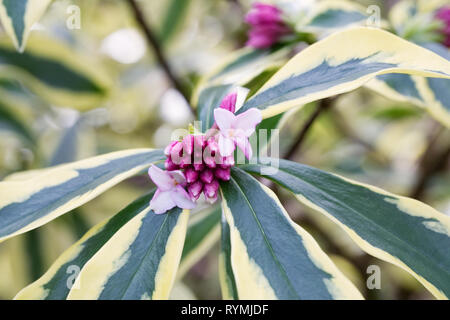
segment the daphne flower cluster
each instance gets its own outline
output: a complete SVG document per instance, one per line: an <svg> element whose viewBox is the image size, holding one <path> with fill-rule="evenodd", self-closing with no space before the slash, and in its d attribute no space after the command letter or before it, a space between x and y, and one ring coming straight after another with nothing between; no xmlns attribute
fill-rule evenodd
<svg viewBox="0 0 450 320"><path fill-rule="evenodd" d="M167 158L165 164L167 171L178 170L184 170L187 184L187 190L192 200L197 200L203 191L205 197L208 202L213 203L216 201L218 195L219 181L226 181L230 179L230 167L235 164L233 154L226 157L221 156L218 144L215 137L206 138L206 135L188 135L181 141L172 142L165 150Z"/></svg>
<svg viewBox="0 0 450 320"><path fill-rule="evenodd" d="M260 49L268 48L278 42L281 37L291 32L290 28L285 23L282 18L282 11L276 6L259 2L255 2L247 15L246 14L245 20L251 27L251 28L248 34L248 40L246 44L248 46Z"/></svg>
<svg viewBox="0 0 450 320"><path fill-rule="evenodd" d="M242 150L249 160L252 155L252 149L248 140L262 119L261 112L254 108L238 115L233 114L243 103L248 92L241 87L235 92L227 95L221 103L220 108L215 109L214 116L215 122L212 128L205 134L189 134L180 141L174 141L167 146L164 151L167 158L165 162L166 171L160 169L155 166L150 167L149 172L150 177L158 188L149 206L158 214L163 213L176 206L191 210L202 193L208 203L213 203L218 199L219 181L229 181L231 167L235 165L234 152L236 146Z"/></svg>
<svg viewBox="0 0 450 320"><path fill-rule="evenodd" d="M443 29L441 31L443 34L445 38L443 43L446 47L450 48L450 6L445 6L438 10L436 14L436 18L437 18L442 21L443 21L444 25Z"/></svg>

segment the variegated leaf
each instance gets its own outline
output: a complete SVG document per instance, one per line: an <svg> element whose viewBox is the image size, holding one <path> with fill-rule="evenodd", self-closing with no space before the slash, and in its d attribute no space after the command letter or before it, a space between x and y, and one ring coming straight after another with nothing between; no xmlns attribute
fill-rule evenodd
<svg viewBox="0 0 450 320"><path fill-rule="evenodd" d="M257 108L261 110L264 118L270 117L283 112L293 107L324 98L356 89L378 75L389 73L407 73L430 77L450 78L450 62L432 52L380 29L358 27L336 33L312 45L296 55L285 65L251 98L244 105L237 113L241 113L251 108Z"/></svg>
<svg viewBox="0 0 450 320"><path fill-rule="evenodd" d="M224 215L222 215L221 222L221 250L219 254L219 278L221 287L222 297L225 300L239 300L236 283L231 263L231 249L230 228L228 224Z"/></svg>
<svg viewBox="0 0 450 320"><path fill-rule="evenodd" d="M310 235L291 220L273 192L243 171L237 168L233 168L231 181L221 184L223 211L230 229L231 257L231 264L236 283L237 293L240 299L362 299L361 295L355 287L338 269Z"/></svg>
<svg viewBox="0 0 450 320"><path fill-rule="evenodd" d="M241 49L235 52L228 57L208 74L201 79L194 92L191 103L195 106L200 104L200 97L204 91L212 87L216 87L224 85L238 85L243 86L267 70L275 67L279 67L286 62L288 54L292 48L292 45L284 46L280 45L270 49L261 50L257 50L250 48Z"/></svg>
<svg viewBox="0 0 450 320"><path fill-rule="evenodd" d="M115 152L51 168L33 172L28 175L22 174L22 178L14 179L0 182L0 232L0 241L36 228L80 206L120 182L144 169L153 163L165 159L162 150L140 149L133 149L125 151Z"/></svg>
<svg viewBox="0 0 450 320"><path fill-rule="evenodd" d="M154 191L147 195L143 196L132 203L111 218L109 218L95 226L90 230L78 241L69 248L56 260L45 274L37 280L20 291L15 297L15 299L26 300L39 300L43 299L50 300L61 300L66 299L71 288L74 284L77 274L94 255L118 230L138 214L148 209L149 203L154 194Z"/></svg>
<svg viewBox="0 0 450 320"><path fill-rule="evenodd" d="M69 293L67 299L84 300L92 299L111 300L162 299L168 299L176 276L185 238L189 211L175 208L163 214L156 214L147 206L119 229L83 267Z"/></svg>
<svg viewBox="0 0 450 320"><path fill-rule="evenodd" d="M101 65L95 62L89 57L74 52L73 49L62 43L42 35L35 35L28 43L27 51L21 54L16 52L6 37L0 37L0 80L18 80L34 93L51 104L58 106L71 107L83 110L97 107L107 94L110 86L110 81Z"/></svg>
<svg viewBox="0 0 450 320"><path fill-rule="evenodd" d="M34 24L39 20L46 10L51 1L52 0L0 0L0 20L4 28L16 47L18 51L23 52L29 35Z"/></svg>
<svg viewBox="0 0 450 320"><path fill-rule="evenodd" d="M220 235L220 228L219 223L221 211L219 207L209 207L201 211L192 215L189 222L180 264L178 271L177 277L180 278L197 262L204 256L219 239Z"/></svg>
<svg viewBox="0 0 450 320"><path fill-rule="evenodd" d="M310 32L318 34L328 34L339 29L345 28L358 25L365 25L368 20L368 15L365 7L353 2L342 0L325 0L317 3L308 14L306 21L303 21L296 27L298 31L305 32Z"/></svg>
<svg viewBox="0 0 450 320"><path fill-rule="evenodd" d="M363 184L301 164L281 159L277 168L266 165L272 159L260 159L260 163L256 165L245 165L241 167L248 172L261 174L261 168L266 170L264 176L293 192L300 202L322 213L340 226L363 250L376 257L394 264L402 268L413 275L433 294L438 298L444 299L450 297L450 217L444 215L425 204L413 199L395 195L373 186Z"/></svg>

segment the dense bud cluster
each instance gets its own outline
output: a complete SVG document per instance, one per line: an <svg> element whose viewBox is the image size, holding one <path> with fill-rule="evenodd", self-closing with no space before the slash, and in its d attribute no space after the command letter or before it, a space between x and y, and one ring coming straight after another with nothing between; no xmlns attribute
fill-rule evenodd
<svg viewBox="0 0 450 320"><path fill-rule="evenodd" d="M276 6L259 2L255 2L250 12L246 15L245 20L251 27L250 32L249 30L247 45L252 47L261 49L270 47L276 43L283 36L292 32L282 19L282 11Z"/></svg>
<svg viewBox="0 0 450 320"><path fill-rule="evenodd" d="M166 159L165 166L168 171L180 170L184 171L187 184L187 190L193 201L198 199L202 192L208 202L212 203L216 201L218 196L219 180L228 181L230 178L230 167L234 165L234 156L222 157L219 151L219 147L215 137L209 137L202 135L195 135L189 134L181 141L175 141L168 145L165 150Z"/></svg>
<svg viewBox="0 0 450 320"><path fill-rule="evenodd" d="M439 20L443 21L444 25L443 29L441 30L445 38L443 43L446 47L450 48L450 6L447 6L443 7L437 11L436 16Z"/></svg>

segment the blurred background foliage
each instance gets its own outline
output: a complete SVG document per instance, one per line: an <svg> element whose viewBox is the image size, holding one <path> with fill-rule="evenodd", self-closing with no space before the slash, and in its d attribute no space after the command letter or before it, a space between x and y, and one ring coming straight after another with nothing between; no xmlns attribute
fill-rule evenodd
<svg viewBox="0 0 450 320"><path fill-rule="evenodd" d="M173 129L186 127L193 119L188 106L182 95L172 88L140 30L126 1L108 0L59 0L53 2L41 21L35 26L24 54L16 53L3 31L0 31L0 180L18 171L43 168L121 149L145 147L161 148L168 144ZM297 161L378 186L402 195L414 195L444 213L450 214L450 184L449 157L443 154L450 143L450 133L423 111L409 104L394 102L363 88L351 93L340 96L333 107L322 114L314 123L301 149L292 153L292 157ZM182 80L183 91L190 96L200 76L245 43L247 28L242 19L252 2L247 0L153 0L139 2L145 16L177 77ZM114 214L151 187L151 181L144 174L122 183L77 210L33 231L0 244L0 299L10 299L23 287L42 275L56 258L89 228L103 219ZM431 297L419 283L404 271L364 254L341 230L326 219L301 205L287 193L277 190L291 217L311 233L367 298L380 299L427 299ZM217 272L217 243L212 249L181 278L173 292L173 298L217 299L221 297ZM312 104L296 113L283 127L280 134L281 153L288 153L305 121L316 108ZM367 290L366 285L366 267L371 264L380 265L382 273L381 290ZM70 30L66 25L69 18L68 7L74 4L81 8L81 29ZM356 1L365 5L378 4L384 18L395 1ZM440 157L444 159L429 173L429 162ZM423 188L417 190L423 176L426 180ZM8 178L21 179L20 174Z"/></svg>

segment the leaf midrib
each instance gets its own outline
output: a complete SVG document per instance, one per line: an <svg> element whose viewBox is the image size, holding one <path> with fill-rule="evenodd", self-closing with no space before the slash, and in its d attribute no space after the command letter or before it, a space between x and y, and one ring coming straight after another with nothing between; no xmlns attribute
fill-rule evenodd
<svg viewBox="0 0 450 320"><path fill-rule="evenodd" d="M136 268L135 271L130 278L130 280L124 290L122 295L121 296L121 300L123 299L135 277L140 269L144 261L145 261L149 254L153 249L155 242L155 240L159 238L161 232L166 224L169 217L167 215L171 213L166 213L166 218L165 216L164 220L155 236L152 240L150 245L146 251L145 255L142 257L140 262ZM149 211L143 219L150 213L150 215L152 211ZM153 288L153 291L156 287L156 281L155 284L155 288ZM159 265L158 263L158 267L159 269Z"/></svg>
<svg viewBox="0 0 450 320"><path fill-rule="evenodd" d="M359 212L341 201L333 196L329 196L342 206L355 213L359 216L363 218L363 220L367 221L371 224L376 226L382 229L387 230L380 225ZM417 250L417 248L413 246L409 246L408 242L400 238L395 234L390 231L386 232L399 240L399 242L406 244L407 247L410 248L420 256L421 256L426 260L430 260L435 261L434 257L428 255ZM323 193L330 194L327 191L317 186L316 186L305 180L280 167L278 169L284 172L293 177L302 181L312 187L319 190ZM435 264L439 269L443 270L446 274L450 274L450 270L448 270L443 266L437 262ZM367 241L372 246L379 249L389 253L391 255L389 252L381 248L376 247L365 239L363 240ZM332 216L335 217L342 225L348 226L333 215ZM275 179L271 179L268 175L267 178L275 182ZM327 209L319 205L322 209L328 211ZM295 194L296 193L287 187L289 190ZM269 167L266 165L257 164L259 165ZM416 274L415 270L410 269ZM401 260L403 263L405 261ZM394 257L399 259L398 257Z"/></svg>
<svg viewBox="0 0 450 320"><path fill-rule="evenodd" d="M288 275L287 274L282 265L275 254L275 253L268 239L267 238L266 234L249 200L238 183L237 182L232 176L230 181L232 181L236 185L238 190L242 194L244 199L248 205L257 224L262 234L264 240L268 248L270 253L274 259L279 268L282 272L282 274L290 288L298 298L301 298L297 293L295 289L292 285Z"/></svg>

